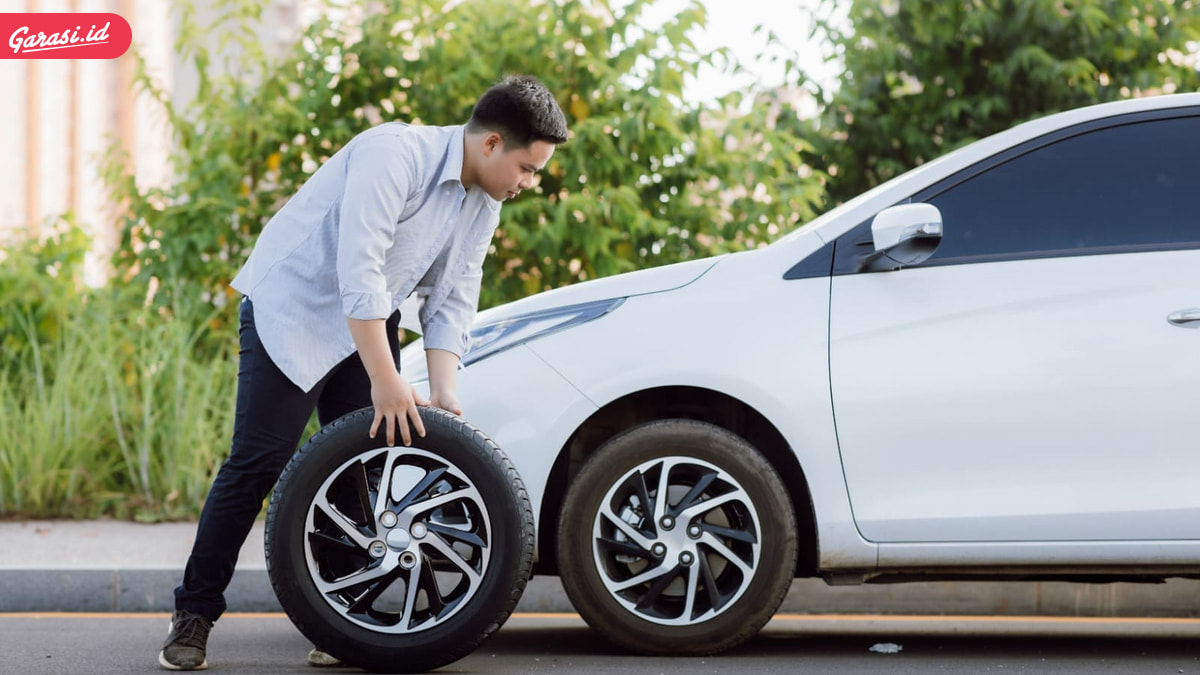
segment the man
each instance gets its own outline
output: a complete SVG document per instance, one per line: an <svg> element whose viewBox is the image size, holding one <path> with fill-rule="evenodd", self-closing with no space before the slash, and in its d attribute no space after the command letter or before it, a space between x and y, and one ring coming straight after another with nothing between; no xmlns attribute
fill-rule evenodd
<svg viewBox="0 0 1200 675"><path fill-rule="evenodd" d="M204 506L182 585L175 590L176 609L159 664L170 670L204 669L208 631L227 607L223 595L233 573L237 557L266 496L295 451L314 407L322 426L353 410L374 405L373 439L381 430L391 446L398 435L405 445L425 433L416 406L428 404L462 415L456 392L456 373L478 302L482 263L498 220L501 203L527 189L567 135L566 119L550 92L535 78L519 75L493 86L479 99L466 125L431 128L389 122L359 134L325 163L265 227L250 257L231 285L242 293L238 387L231 454L217 475ZM398 307L414 290L424 299L420 314L429 373L430 399L424 402L398 372ZM325 656L315 649L309 660L319 664Z"/></svg>

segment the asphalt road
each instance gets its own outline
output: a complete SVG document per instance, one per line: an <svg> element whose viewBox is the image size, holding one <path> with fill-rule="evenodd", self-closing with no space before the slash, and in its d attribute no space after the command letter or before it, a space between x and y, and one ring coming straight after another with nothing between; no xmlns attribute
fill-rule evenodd
<svg viewBox="0 0 1200 675"><path fill-rule="evenodd" d="M598 674L797 673L913 674L936 673L1081 673L1162 674L1200 673L1200 619L984 619L965 617L834 617L778 616L761 634L741 648L715 658L647 658L620 653L606 644L573 615L516 615L495 637L472 655L437 672L446 673ZM155 658L169 622L166 614L0 614L0 675L161 673ZM282 614L234 615L226 615L215 628L209 646L209 672L246 674L317 673L304 662L309 645ZM898 653L879 653L871 650L887 643L901 647ZM330 673L359 672L351 669L321 669Z"/></svg>

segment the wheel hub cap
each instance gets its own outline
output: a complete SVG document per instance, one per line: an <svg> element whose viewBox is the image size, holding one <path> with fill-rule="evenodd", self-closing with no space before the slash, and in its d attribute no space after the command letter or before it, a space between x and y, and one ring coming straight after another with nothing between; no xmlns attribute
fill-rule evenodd
<svg viewBox="0 0 1200 675"><path fill-rule="evenodd" d="M594 561L607 592L623 607L640 618L662 625L693 625L712 619L733 605L749 586L758 567L761 546L759 517L748 493L731 475L714 465L692 457L674 456L648 461L630 470L609 488L594 519L592 533Z"/></svg>
<svg viewBox="0 0 1200 675"><path fill-rule="evenodd" d="M379 448L361 453L331 472L315 494L305 522L305 558L312 581L327 604L348 621L375 632L392 634L420 632L438 626L460 611L477 592L488 569L491 550L491 520L479 490L461 469L441 456L415 448Z"/></svg>

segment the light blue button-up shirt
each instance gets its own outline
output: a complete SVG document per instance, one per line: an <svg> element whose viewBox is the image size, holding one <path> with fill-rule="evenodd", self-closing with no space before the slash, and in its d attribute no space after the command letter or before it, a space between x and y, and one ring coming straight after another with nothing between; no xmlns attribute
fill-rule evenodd
<svg viewBox="0 0 1200 675"><path fill-rule="evenodd" d="M426 349L441 349L463 355L478 302L484 258L498 222L500 204L477 186L466 190L461 182L464 126L430 127L391 122L360 133L322 165L265 226L249 258L230 286L252 299L256 327L264 348L281 371L304 391L309 391L335 366L356 350L346 319L386 319L415 291L422 302L419 314Z"/></svg>

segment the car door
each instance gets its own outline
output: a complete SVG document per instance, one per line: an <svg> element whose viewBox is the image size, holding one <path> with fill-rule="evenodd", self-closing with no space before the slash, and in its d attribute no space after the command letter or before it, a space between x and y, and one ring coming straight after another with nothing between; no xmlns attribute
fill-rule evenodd
<svg viewBox="0 0 1200 675"><path fill-rule="evenodd" d="M1059 541L1200 539L1200 460L1195 433L1200 388L1200 321L1200 258L1200 111L1129 117L1072 130L1012 150L913 196L940 209L946 234L934 256L918 266L883 272L858 272L853 260L870 246L869 222L837 240L830 306L830 374L838 440L856 525L867 540L882 542Z"/></svg>

